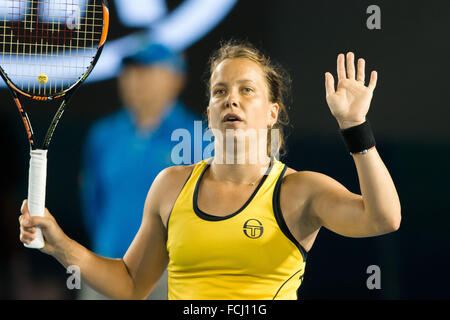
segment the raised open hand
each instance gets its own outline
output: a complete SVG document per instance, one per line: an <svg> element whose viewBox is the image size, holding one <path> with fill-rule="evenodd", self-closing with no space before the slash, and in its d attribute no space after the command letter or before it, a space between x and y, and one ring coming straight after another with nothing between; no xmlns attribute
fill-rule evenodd
<svg viewBox="0 0 450 320"><path fill-rule="evenodd" d="M344 54L339 54L337 60L337 70L338 80L337 89L335 90L334 78L332 74L328 72L325 73L325 79L326 99L331 112L338 122L341 129L347 128L361 124L366 120L366 117L377 81L377 72L372 70L369 84L365 87L365 60L361 58L358 61L356 79L355 75L354 54L350 51L347 55L347 68L345 68L345 58Z"/></svg>

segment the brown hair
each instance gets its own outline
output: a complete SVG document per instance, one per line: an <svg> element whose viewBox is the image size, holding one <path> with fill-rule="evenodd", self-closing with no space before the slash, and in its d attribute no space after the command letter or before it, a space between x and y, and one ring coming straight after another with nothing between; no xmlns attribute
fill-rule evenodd
<svg viewBox="0 0 450 320"><path fill-rule="evenodd" d="M284 68L279 64L273 61L253 45L246 41L232 39L221 43L218 49L210 56L208 64L209 68L206 79L207 96L209 101L210 95L210 82L212 74L217 66L223 61L227 59L242 58L248 59L258 64L264 73L268 89L269 99L270 103L277 103L279 107L277 122L274 125L268 132L268 154L273 156L274 152L280 152L280 156L284 156L287 152L285 140L287 136L286 130L289 125L289 119L286 106L285 101L290 98L291 78ZM279 133L279 140L276 146L276 150L271 150L271 129L277 129Z"/></svg>

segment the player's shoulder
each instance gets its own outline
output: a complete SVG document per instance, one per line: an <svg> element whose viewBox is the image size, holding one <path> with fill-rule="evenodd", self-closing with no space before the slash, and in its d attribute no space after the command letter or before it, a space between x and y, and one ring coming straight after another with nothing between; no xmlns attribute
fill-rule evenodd
<svg viewBox="0 0 450 320"><path fill-rule="evenodd" d="M171 181L172 183L185 178L187 179L189 177L193 170L196 164L191 164L189 165L176 165L168 167L164 169L158 174L157 178L161 180L169 182Z"/></svg>
<svg viewBox="0 0 450 320"><path fill-rule="evenodd" d="M287 166L286 171L284 178L290 177L288 178L293 179L314 179L323 176L327 176L323 174L318 172L306 170L298 170L288 167Z"/></svg>
<svg viewBox="0 0 450 320"><path fill-rule="evenodd" d="M154 180L152 188L159 190L157 192L163 195L174 193L179 193L186 182L190 176L196 164L192 164L190 165L176 165L168 167L160 171Z"/></svg>
<svg viewBox="0 0 450 320"><path fill-rule="evenodd" d="M330 179L330 177L326 175L319 172L306 170L296 170L292 168L288 167L287 166L286 172L283 178L283 180L296 182L299 183L299 182L312 183L310 182L326 179Z"/></svg>
<svg viewBox="0 0 450 320"><path fill-rule="evenodd" d="M300 192L306 194L320 187L321 185L329 183L333 179L326 175L318 172L306 170L299 171L288 167L282 181L282 185L285 190L286 191L293 194L294 196Z"/></svg>
<svg viewBox="0 0 450 320"><path fill-rule="evenodd" d="M158 214L166 216L162 213L168 211L164 209L172 207L186 182L189 178L196 164L191 165L177 165L168 167L159 172L150 188L148 195L148 199L152 199L158 209Z"/></svg>

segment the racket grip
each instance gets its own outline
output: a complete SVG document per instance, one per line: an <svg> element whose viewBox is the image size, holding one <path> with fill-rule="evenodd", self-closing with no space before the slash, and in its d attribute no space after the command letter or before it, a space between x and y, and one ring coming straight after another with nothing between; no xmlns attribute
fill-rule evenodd
<svg viewBox="0 0 450 320"><path fill-rule="evenodd" d="M44 216L45 204L45 200L47 165L47 150L38 149L34 150L31 150L30 155L29 178L28 191L28 208L31 216ZM28 248L40 249L44 247L44 241L41 229L37 226L35 234L35 239L28 244L23 245Z"/></svg>

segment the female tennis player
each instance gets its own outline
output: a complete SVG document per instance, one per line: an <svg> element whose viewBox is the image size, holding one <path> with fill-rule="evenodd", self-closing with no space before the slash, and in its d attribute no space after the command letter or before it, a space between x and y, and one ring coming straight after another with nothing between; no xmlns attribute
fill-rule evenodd
<svg viewBox="0 0 450 320"><path fill-rule="evenodd" d="M307 253L311 249L321 226L347 237L371 237L395 231L399 228L401 219L400 202L393 182L375 147L375 141L366 117L377 81L377 73L372 71L369 83L365 86L365 60L359 59L355 70L354 53L339 54L337 58L337 89L330 73L325 74L326 101L341 130L344 141L355 162L362 195L352 193L334 179L316 172L299 171L289 168L270 153L273 140L270 133L281 128L286 119L286 108L283 100L286 87L284 73L267 58L251 45L231 42L222 45L210 60L208 123L214 134L215 156L192 165L169 167L161 172L153 182L146 199L141 226L123 259L112 259L100 257L69 238L46 209L45 217L30 217L25 199L21 209L20 224L20 240L27 244L33 239L35 228L41 226L46 246L40 250L53 256L64 266L77 265L85 282L104 295L117 299L145 299L149 294L164 271L168 266L168 299L297 299L297 290L302 283ZM267 134L258 134L257 141L264 148L251 146L248 132L263 132ZM282 134L279 134L278 147L282 144ZM120 229L112 231L120 237ZM259 149L257 158L251 157Z"/></svg>

